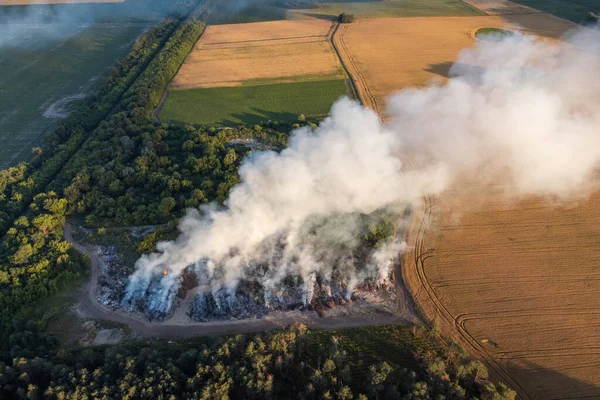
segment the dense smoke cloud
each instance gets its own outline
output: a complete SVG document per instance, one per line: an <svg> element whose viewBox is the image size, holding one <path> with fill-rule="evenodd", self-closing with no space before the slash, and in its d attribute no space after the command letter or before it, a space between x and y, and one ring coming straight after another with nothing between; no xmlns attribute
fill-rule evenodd
<svg viewBox="0 0 600 400"><path fill-rule="evenodd" d="M310 299L315 274L327 280L337 273L347 289L365 277L386 280L391 257L405 246L397 238L374 249L364 269L357 269L347 251L355 245L361 217L383 209L401 210L403 205L417 205L423 193L438 194L450 185L458 175L469 175L478 180L501 176L508 180L511 195L538 195L556 197L582 196L591 190L590 177L600 158L600 137L597 132L600 115L600 84L594 77L600 66L597 50L598 34L589 30L571 36L568 44L549 43L525 36L517 36L500 43L481 41L472 48L461 53L452 71L455 78L446 84L402 91L390 98L388 104L389 123L382 126L376 114L347 99L341 99L333 106L330 116L315 131L305 128L294 131L287 148L280 153L268 152L253 153L240 168L241 183L233 189L224 209L213 206L190 212L180 223L181 235L176 241L159 243L157 253L143 257L136 263L137 271L131 276L124 302L129 304L143 298L148 309L166 312L171 306L183 271L189 267L197 272L205 292L234 291L241 279L255 279L264 286L266 301L286 276L301 276L305 286L304 297ZM402 154L410 154L414 162L403 166ZM165 267L170 273L162 277Z"/></svg>

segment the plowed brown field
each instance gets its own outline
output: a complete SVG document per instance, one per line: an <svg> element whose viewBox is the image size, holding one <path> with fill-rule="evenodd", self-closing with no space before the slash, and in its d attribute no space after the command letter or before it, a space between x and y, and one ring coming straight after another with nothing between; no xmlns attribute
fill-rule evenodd
<svg viewBox="0 0 600 400"><path fill-rule="evenodd" d="M600 193L579 202L550 203L541 199L510 200L503 196L501 187L480 187L465 179L435 200L425 195L425 205L414 213L408 241L411 250L404 255L403 277L424 316L430 320L439 319L445 332L453 335L473 353L486 361L493 375L505 379L524 399L600 398L600 296ZM403 87L421 86L433 80L446 81L450 67L461 50L475 43L474 32L483 27L519 29L526 33L557 39L575 24L505 1L474 0L469 2L495 15L482 17L390 19L366 19L354 24L340 26L334 40L365 104L382 114L386 96Z"/></svg>
<svg viewBox="0 0 600 400"><path fill-rule="evenodd" d="M397 90L406 87L421 86L433 80L447 80L448 70L461 50L474 44L474 34L479 28L490 27L510 29L520 29L523 33L534 34L546 37L557 38L570 29L576 27L573 23L542 13L529 14L468 17L424 17L404 19L380 18L359 20L358 23L341 25L334 40L354 80L360 95L366 105L383 114L385 103L385 98Z"/></svg>
<svg viewBox="0 0 600 400"><path fill-rule="evenodd" d="M236 86L268 79L269 83L316 79L343 78L344 73L329 41L330 34L333 26L331 22L319 20L305 20L301 21L281 21L209 26L190 54L170 86L175 89L185 89L211 87Z"/></svg>

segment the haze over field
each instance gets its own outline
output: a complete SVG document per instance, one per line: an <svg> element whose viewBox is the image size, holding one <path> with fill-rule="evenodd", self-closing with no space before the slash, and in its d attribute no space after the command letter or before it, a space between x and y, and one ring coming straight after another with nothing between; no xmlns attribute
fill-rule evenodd
<svg viewBox="0 0 600 400"><path fill-rule="evenodd" d="M159 243L158 252L138 259L136 273L131 277L124 303L143 298L151 310L168 311L180 284L180 274L191 265L211 291L225 289L233 293L240 279L258 280L269 291L278 287L287 275L300 275L304 282L313 282L315 275L327 277L340 273L349 286L368 275L385 281L392 258L403 245L394 241L375 251L366 270L360 270L348 259L347 248L358 232L356 214L369 214L382 209L400 210L403 205L418 203L423 193L439 194L459 175L467 174L484 181L501 175L507 177L507 194L514 196L538 195L553 198L581 198L595 189L587 181L600 159L600 138L596 132L600 116L598 102L600 83L588 79L600 65L597 31L585 30L569 36L569 45L544 42L529 36L518 36L500 43L481 41L461 54L451 73L457 76L446 85L404 90L390 98L388 104L390 123L384 127L376 114L347 99L342 99L333 106L330 117L314 131L304 128L294 132L287 148L280 153L268 152L254 153L240 168L241 183L232 190L224 210L211 205L199 211L192 210L180 223L181 235L176 241ZM400 153L414 154L415 165L402 165ZM255 265L267 265L263 274L249 276ZM306 284L306 299L310 300L310 284Z"/></svg>

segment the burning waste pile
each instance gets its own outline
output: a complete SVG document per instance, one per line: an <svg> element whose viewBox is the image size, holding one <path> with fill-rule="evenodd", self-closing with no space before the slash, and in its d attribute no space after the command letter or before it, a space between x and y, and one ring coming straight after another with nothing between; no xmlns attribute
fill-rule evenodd
<svg viewBox="0 0 600 400"><path fill-rule="evenodd" d="M562 44L554 44L519 35L500 42L480 42L472 49L464 50L450 74L455 77L446 84L402 91L388 99L388 123L383 125L375 113L346 98L333 105L330 115L317 129L301 128L291 134L288 147L279 153L268 151L251 153L239 170L241 183L233 188L223 209L214 205L191 211L180 222L181 235L175 241L159 243L156 253L140 257L121 303L126 309L144 313L152 319L165 318L182 299L194 298L188 314L196 320L261 316L273 309L312 308L348 302L358 285L389 286L390 273L405 245L401 240L402 223L396 222L405 209L419 205L423 194L438 195L460 176L486 183L503 177L507 195L517 197L534 195L552 198L583 198L596 188L592 174L600 159L600 81L592 79L600 66L598 31L588 30L571 34ZM388 231L375 240L369 236L370 229L387 219ZM411 164L402 163L401 155L411 154Z"/></svg>

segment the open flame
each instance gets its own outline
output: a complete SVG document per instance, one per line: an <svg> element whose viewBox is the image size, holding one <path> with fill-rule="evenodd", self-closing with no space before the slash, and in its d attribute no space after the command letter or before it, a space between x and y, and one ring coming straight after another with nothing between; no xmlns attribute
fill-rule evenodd
<svg viewBox="0 0 600 400"><path fill-rule="evenodd" d="M168 273L167 269L164 269L163 274L165 277Z"/></svg>

